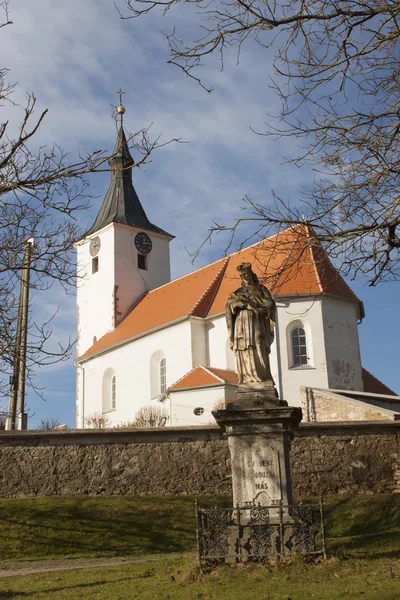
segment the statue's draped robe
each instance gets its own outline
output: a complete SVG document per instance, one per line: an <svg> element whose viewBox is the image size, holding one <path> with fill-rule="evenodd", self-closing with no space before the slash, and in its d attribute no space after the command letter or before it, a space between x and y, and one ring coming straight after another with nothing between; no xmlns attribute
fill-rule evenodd
<svg viewBox="0 0 400 600"><path fill-rule="evenodd" d="M260 284L246 288L240 288L231 294L226 305L226 317L232 348L236 356L238 376L239 383L249 383L267 381L273 382L269 361L270 347L274 338L274 331L275 303L267 289Z"/></svg>

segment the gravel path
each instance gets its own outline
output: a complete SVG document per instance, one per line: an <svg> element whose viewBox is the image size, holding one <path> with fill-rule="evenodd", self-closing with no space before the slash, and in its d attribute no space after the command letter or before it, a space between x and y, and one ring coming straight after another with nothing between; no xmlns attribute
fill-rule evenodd
<svg viewBox="0 0 400 600"><path fill-rule="evenodd" d="M194 557L193 553L175 554L170 553L158 556L144 557L135 558L131 557L121 558L66 559L39 561L24 561L0 565L0 579L10 577L23 576L50 572L65 571L81 569L118 566L129 563L136 563L159 562L169 560L177 560L189 557Z"/></svg>

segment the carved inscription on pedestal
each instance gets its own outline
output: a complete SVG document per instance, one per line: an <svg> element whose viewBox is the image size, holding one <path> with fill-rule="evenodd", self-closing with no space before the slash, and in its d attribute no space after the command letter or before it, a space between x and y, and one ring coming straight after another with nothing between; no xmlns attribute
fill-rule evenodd
<svg viewBox="0 0 400 600"><path fill-rule="evenodd" d="M260 502L261 504L270 503L281 499L281 482L279 456L279 452L265 444L257 443L252 446L250 465L248 465L249 471L253 473L253 486L254 494L253 499L256 503Z"/></svg>

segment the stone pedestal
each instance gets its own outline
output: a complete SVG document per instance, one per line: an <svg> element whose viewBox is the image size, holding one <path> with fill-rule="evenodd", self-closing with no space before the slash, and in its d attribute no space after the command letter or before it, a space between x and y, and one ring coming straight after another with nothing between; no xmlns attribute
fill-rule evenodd
<svg viewBox="0 0 400 600"><path fill-rule="evenodd" d="M277 399L273 390L259 389L250 390L247 385L245 389L238 391L238 399L224 410L215 411L213 414L218 424L223 428L228 441L231 456L233 495L234 506L243 507L253 505L269 506L280 503L284 505L293 504L289 454L291 440L293 436L292 428L298 425L302 417L301 408L287 406L287 402Z"/></svg>

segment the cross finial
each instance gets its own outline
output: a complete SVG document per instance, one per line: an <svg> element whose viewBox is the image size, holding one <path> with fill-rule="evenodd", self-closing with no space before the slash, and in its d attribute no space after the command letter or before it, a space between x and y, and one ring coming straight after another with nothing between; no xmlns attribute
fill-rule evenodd
<svg viewBox="0 0 400 600"><path fill-rule="evenodd" d="M125 113L125 109L123 105L122 104L122 94L126 93L120 88L121 89L117 92L115 93L119 94L120 98L120 103L118 107L117 108L117 112L120 116L120 124L122 127L123 123L123 114Z"/></svg>
<svg viewBox="0 0 400 600"><path fill-rule="evenodd" d="M115 93L119 94L120 98L120 105L122 105L122 94L126 93L120 88L121 89L117 92Z"/></svg>

